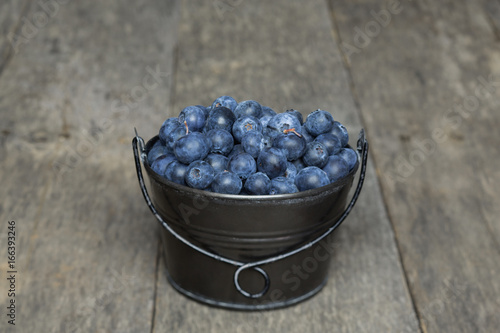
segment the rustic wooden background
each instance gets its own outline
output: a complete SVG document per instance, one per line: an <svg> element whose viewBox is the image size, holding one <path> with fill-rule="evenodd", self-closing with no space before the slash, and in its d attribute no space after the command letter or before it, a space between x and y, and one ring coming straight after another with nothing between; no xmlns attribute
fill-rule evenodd
<svg viewBox="0 0 500 333"><path fill-rule="evenodd" d="M1 332L464 332L497 332L500 325L500 182L499 164L500 90L500 2L496 0L284 1L214 0L204 1L148 0L134 1L3 0L0 5L0 250L1 254L0 323ZM216 309L190 301L173 290L166 280L156 223L141 196L134 169L131 147L134 126L145 139L155 135L161 123L187 105L206 104L225 93L239 100L254 99L277 110L296 108L306 115L317 107L330 111L355 134L364 127L371 145L367 181L355 210L336 235L337 249L326 288L313 298L292 308L265 312L238 312ZM7 222L16 220L16 326L7 323Z"/></svg>

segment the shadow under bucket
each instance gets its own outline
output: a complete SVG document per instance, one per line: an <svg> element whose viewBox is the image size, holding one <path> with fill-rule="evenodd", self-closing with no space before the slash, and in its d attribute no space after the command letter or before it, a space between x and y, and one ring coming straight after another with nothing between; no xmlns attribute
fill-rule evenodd
<svg viewBox="0 0 500 333"><path fill-rule="evenodd" d="M332 247L330 234L343 222L353 207L362 189L366 168L368 145L362 129L357 146L361 158L351 172L342 179L323 187L293 194L273 195L234 195L214 193L195 189L173 183L155 173L147 163L147 154L159 137L154 137L146 144L137 134L132 141L138 178L145 200L162 227L161 235L169 281L174 288L186 296L207 304L220 307L243 310L261 310L278 308L295 304L312 296L321 290L327 280ZM347 205L347 197L360 164L361 168L358 184L351 200ZM149 179L151 197L146 189L141 166L141 160Z"/></svg>

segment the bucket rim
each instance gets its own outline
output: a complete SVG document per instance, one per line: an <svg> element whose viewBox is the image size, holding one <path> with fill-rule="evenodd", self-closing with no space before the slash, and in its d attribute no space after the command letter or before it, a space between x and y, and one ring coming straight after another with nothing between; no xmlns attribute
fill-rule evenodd
<svg viewBox="0 0 500 333"><path fill-rule="evenodd" d="M180 192L184 192L189 195L200 197L200 196L215 199L233 201L267 202L271 203L276 201L300 199L303 198L310 198L314 196L322 195L326 192L344 186L350 182L358 170L360 163L360 157L356 149L353 148L349 145L345 146L354 150L358 156L357 162L347 175L342 178L337 180L334 182L324 186L316 188L289 194L263 195L233 194L227 194L212 192L201 189L197 189L176 183L169 180L155 172L150 166L146 157L143 162L149 176L164 186L170 187ZM145 146L144 151L146 155L152 147L159 139L159 134L149 139Z"/></svg>

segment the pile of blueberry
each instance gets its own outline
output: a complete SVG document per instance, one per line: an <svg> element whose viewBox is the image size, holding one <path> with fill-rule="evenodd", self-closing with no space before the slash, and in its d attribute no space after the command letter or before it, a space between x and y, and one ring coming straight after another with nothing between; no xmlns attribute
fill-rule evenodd
<svg viewBox="0 0 500 333"><path fill-rule="evenodd" d="M299 192L327 185L344 177L354 168L358 159L357 152L348 147L348 132L342 124L334 120L330 113L319 109L310 113L304 121L301 113L293 109L279 113L253 100L238 102L230 96L221 96L215 100L211 106L188 106L181 111L178 117L169 118L163 124L159 132L159 139L149 151L147 160L153 171L173 182L195 188L219 193L253 195L283 194Z"/></svg>

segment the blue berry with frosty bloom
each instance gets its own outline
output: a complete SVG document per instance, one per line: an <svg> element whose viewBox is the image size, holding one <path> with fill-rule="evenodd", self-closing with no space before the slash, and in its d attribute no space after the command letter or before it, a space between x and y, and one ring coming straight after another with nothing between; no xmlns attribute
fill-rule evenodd
<svg viewBox="0 0 500 333"><path fill-rule="evenodd" d="M326 165L322 169L328 175L330 182L334 182L343 178L349 173L349 167L346 161L341 157L337 155L328 156L329 158Z"/></svg>
<svg viewBox="0 0 500 333"><path fill-rule="evenodd" d="M311 135L315 137L321 134L326 133L332 130L334 121L333 116L329 112L322 110L318 109L310 113L306 118L304 125L306 129Z"/></svg>
<svg viewBox="0 0 500 333"><path fill-rule="evenodd" d="M284 133L285 130L289 130L294 129L295 132L301 134L302 130L302 127L299 120L292 114L284 112L286 113L279 113L272 117L269 121L267 125L268 131L268 135L274 139L278 135Z"/></svg>
<svg viewBox="0 0 500 333"><path fill-rule="evenodd" d="M245 152L244 148L243 148L242 144L235 144L233 148L230 153L229 153L227 157L230 159L232 157L241 153Z"/></svg>
<svg viewBox="0 0 500 333"><path fill-rule="evenodd" d="M232 129L232 133L236 142L240 142L245 134L252 131L262 132L262 126L258 118L251 116L242 116L235 121Z"/></svg>
<svg viewBox="0 0 500 333"><path fill-rule="evenodd" d="M357 152L352 149L347 147L348 148L342 148L338 154L337 155L343 158L347 163L350 171L354 168L358 160L358 156Z"/></svg>
<svg viewBox="0 0 500 333"><path fill-rule="evenodd" d="M329 184L330 182L329 178L326 172L319 168L314 166L310 166L301 170L297 175L295 179L295 184L300 191L305 191L311 189L318 188Z"/></svg>
<svg viewBox="0 0 500 333"><path fill-rule="evenodd" d="M287 167L283 176L291 180L294 180L298 172L296 167L294 163L290 161L287 161Z"/></svg>
<svg viewBox="0 0 500 333"><path fill-rule="evenodd" d="M298 192L298 189L293 180L285 177L276 177L271 180L271 190L270 188L269 194L273 195L282 194L289 194Z"/></svg>
<svg viewBox="0 0 500 333"><path fill-rule="evenodd" d="M348 132L345 126L339 122L338 121L334 121L332 129L330 132L334 135L339 138L342 147L344 147L348 144L349 138Z"/></svg>
<svg viewBox="0 0 500 333"><path fill-rule="evenodd" d="M204 112L206 120L207 118L208 120L208 117L210 113L211 107L207 107L202 105L194 105L199 108Z"/></svg>
<svg viewBox="0 0 500 333"><path fill-rule="evenodd" d="M167 154L171 152L169 148L165 146L164 146L160 140L158 140L153 146L148 153L147 158L149 165L151 166L154 161L154 160L163 155Z"/></svg>
<svg viewBox="0 0 500 333"><path fill-rule="evenodd" d="M303 124L303 115L298 111L294 109L289 109L285 111L285 112L294 116L297 118L301 125Z"/></svg>
<svg viewBox="0 0 500 333"><path fill-rule="evenodd" d="M304 163L302 158L300 158L292 162L295 167L297 171L297 173L304 168L308 166Z"/></svg>
<svg viewBox="0 0 500 333"><path fill-rule="evenodd" d="M307 147L302 159L305 165L310 166L315 166L321 168L325 166L328 160L329 155L326 146L320 142L314 141L307 145Z"/></svg>
<svg viewBox="0 0 500 333"><path fill-rule="evenodd" d="M271 181L269 177L264 173L260 172L256 172L248 177L249 178L245 181L244 188L248 194L255 195L265 195L269 194L271 187Z"/></svg>
<svg viewBox="0 0 500 333"><path fill-rule="evenodd" d="M181 162L185 164L189 164L194 161L204 159L208 155L210 147L209 142L204 134L200 132L192 132L180 138L175 142L173 151L177 159Z"/></svg>
<svg viewBox="0 0 500 333"><path fill-rule="evenodd" d="M187 129L185 125L184 124L180 124L170 131L166 137L166 141L165 145L171 150L173 151L175 143L176 143L178 139L179 139L187 134Z"/></svg>
<svg viewBox="0 0 500 333"><path fill-rule="evenodd" d="M202 160L198 160L191 163L188 167L185 176L185 181L187 185L193 188L200 189L204 189L210 186L215 176L214 170L210 164Z"/></svg>
<svg viewBox="0 0 500 333"><path fill-rule="evenodd" d="M176 156L171 153L167 153L167 154L159 156L159 157L155 159L151 165L152 170L154 171L158 174L162 176L165 176L166 170L169 164L175 160L176 160Z"/></svg>
<svg viewBox="0 0 500 333"><path fill-rule="evenodd" d="M189 131L194 132L202 130L205 125L206 118L204 110L197 106L188 106L181 111L178 117L179 122L187 125Z"/></svg>
<svg viewBox="0 0 500 333"><path fill-rule="evenodd" d="M302 157L305 152L306 148L306 142L304 138L294 133L289 133L285 134L280 134L274 138L273 143L273 147L279 148L283 150L286 156L288 161L292 161Z"/></svg>
<svg viewBox="0 0 500 333"><path fill-rule="evenodd" d="M315 137L314 137L308 132L304 126L303 125L301 135L303 136L306 141L306 143L310 143L310 142L314 141Z"/></svg>
<svg viewBox="0 0 500 333"><path fill-rule="evenodd" d="M223 155L214 153L212 153L208 155L207 156L204 160L208 163L213 167L216 174L223 171L227 169L229 158Z"/></svg>
<svg viewBox="0 0 500 333"><path fill-rule="evenodd" d="M247 179L251 175L256 172L256 163L254 158L249 154L244 152L233 156L229 159L228 166L228 170L236 174L242 179Z"/></svg>
<svg viewBox="0 0 500 333"><path fill-rule="evenodd" d="M223 129L229 132L232 132L232 127L236 119L235 115L229 108L221 106L222 107L217 107L212 110L206 122L204 130L208 132L209 130L216 129Z"/></svg>
<svg viewBox="0 0 500 333"><path fill-rule="evenodd" d="M257 102L253 100L248 100L238 103L238 104L234 110L234 113L237 119L245 116L251 116L253 117L260 118L262 113L262 109L261 105Z"/></svg>
<svg viewBox="0 0 500 333"><path fill-rule="evenodd" d="M273 109L267 106L261 106L262 111L261 116L261 118L266 116L270 116L271 117L277 114Z"/></svg>
<svg viewBox="0 0 500 333"><path fill-rule="evenodd" d="M280 176L284 175L287 167L287 160L285 155L281 149L273 147L268 148L264 148L260 153L257 160L258 171L262 172L268 175L270 179Z"/></svg>
<svg viewBox="0 0 500 333"><path fill-rule="evenodd" d="M161 127L159 131L159 136L160 140L163 145L166 145L167 141L167 137L170 133L172 130L181 125L177 117L173 117L165 120Z"/></svg>
<svg viewBox="0 0 500 333"><path fill-rule="evenodd" d="M342 146L340 141L339 138L331 133L325 133L317 136L314 141L319 142L321 142L327 148L328 154L329 155L333 155L338 153L343 146Z"/></svg>
<svg viewBox="0 0 500 333"><path fill-rule="evenodd" d="M257 131L252 131L245 133L242 139L241 144L245 152L249 153L252 157L257 158L260 153L262 149L272 146L269 138L265 136L261 133Z"/></svg>
<svg viewBox="0 0 500 333"><path fill-rule="evenodd" d="M224 171L217 174L216 175L211 185L211 189L213 192L225 194L239 194L242 188L242 182L240 178L235 174L229 171Z"/></svg>
<svg viewBox="0 0 500 333"><path fill-rule="evenodd" d="M233 148L234 144L234 139L231 133L225 130L221 129L214 129L207 132L206 136L210 139L211 143L211 147L210 152L213 153L218 153L226 156L230 153Z"/></svg>
<svg viewBox="0 0 500 333"><path fill-rule="evenodd" d="M176 160L175 160L168 164L168 165L165 171L165 177L169 180L175 183L183 185L186 185L185 180L185 176L188 166Z"/></svg>
<svg viewBox="0 0 500 333"><path fill-rule="evenodd" d="M214 100L214 102L212 104L212 109L214 109L221 106L228 108L232 111L234 112L235 109L238 104L236 100L233 97L229 96L221 96Z"/></svg>

